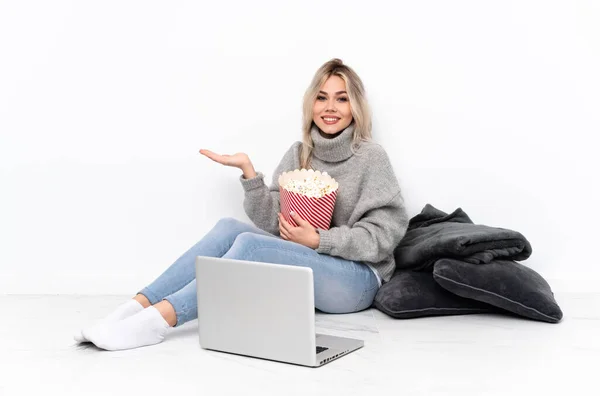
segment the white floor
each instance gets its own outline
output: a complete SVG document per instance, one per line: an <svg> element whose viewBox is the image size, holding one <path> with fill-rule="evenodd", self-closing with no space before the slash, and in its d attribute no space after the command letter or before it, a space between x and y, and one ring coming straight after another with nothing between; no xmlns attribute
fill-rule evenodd
<svg viewBox="0 0 600 396"><path fill-rule="evenodd" d="M367 395L543 395L547 394L600 395L600 294L557 294L556 298L566 315L560 324L550 324L501 315L474 315L395 320L374 309L351 315L317 315L317 330L322 333L364 338L366 347L324 366L316 369L204 350L199 346L195 320L170 331L164 342L157 345L125 351L108 352L86 344L78 347L72 338L74 330L107 314L127 296L0 296L0 395L183 395L255 394L266 395Z"/></svg>

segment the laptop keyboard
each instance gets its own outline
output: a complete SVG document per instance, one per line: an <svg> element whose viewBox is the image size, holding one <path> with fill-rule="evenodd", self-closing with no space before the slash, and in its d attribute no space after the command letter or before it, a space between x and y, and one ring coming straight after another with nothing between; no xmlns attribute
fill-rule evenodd
<svg viewBox="0 0 600 396"><path fill-rule="evenodd" d="M318 354L324 351L330 349L326 347L317 346L316 349L316 353Z"/></svg>

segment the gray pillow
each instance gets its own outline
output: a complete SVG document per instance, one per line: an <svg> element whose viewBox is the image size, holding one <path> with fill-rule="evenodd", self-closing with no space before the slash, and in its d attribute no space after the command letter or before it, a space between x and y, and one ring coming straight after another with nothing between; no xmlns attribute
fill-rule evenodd
<svg viewBox="0 0 600 396"><path fill-rule="evenodd" d="M495 308L486 304L460 297L447 291L436 283L431 272L420 272L405 270L398 270L389 281L381 286L374 300L374 307L394 318L404 319L428 316L472 314L476 313L495 312Z"/></svg>
<svg viewBox="0 0 600 396"><path fill-rule="evenodd" d="M545 322L556 323L562 319L563 313L555 300L554 295L549 285L543 277L530 268L511 260L494 260L488 263L476 265L453 259L439 259L434 265L433 275L436 282L447 290L457 295L486 303L524 317Z"/></svg>

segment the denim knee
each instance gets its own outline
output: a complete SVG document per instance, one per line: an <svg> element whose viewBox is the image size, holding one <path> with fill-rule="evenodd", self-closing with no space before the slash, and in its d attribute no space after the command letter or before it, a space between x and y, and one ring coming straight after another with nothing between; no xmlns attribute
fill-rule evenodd
<svg viewBox="0 0 600 396"><path fill-rule="evenodd" d="M218 220L215 226L216 227L227 229L229 230L230 229L239 227L240 225L244 223L232 217L225 217Z"/></svg>
<svg viewBox="0 0 600 396"><path fill-rule="evenodd" d="M261 236L255 233L246 231L240 233L236 238L230 249L225 256L230 258L247 259L254 249L254 247Z"/></svg>
<svg viewBox="0 0 600 396"><path fill-rule="evenodd" d="M248 231L246 231L239 234L236 239L236 242L245 244L246 245L250 244L254 244L258 239L262 237L262 236L256 233Z"/></svg>
<svg viewBox="0 0 600 396"><path fill-rule="evenodd" d="M378 287L370 287L352 291L348 290L341 295L327 288L320 287L315 289L315 308L325 313L334 314L341 314L358 312L366 309L370 307L378 290Z"/></svg>

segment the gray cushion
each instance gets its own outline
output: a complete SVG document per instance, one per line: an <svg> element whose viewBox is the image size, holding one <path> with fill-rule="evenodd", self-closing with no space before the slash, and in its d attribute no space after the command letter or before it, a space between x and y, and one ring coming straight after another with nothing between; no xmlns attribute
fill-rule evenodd
<svg viewBox="0 0 600 396"><path fill-rule="evenodd" d="M554 323L558 322L562 319L563 313L555 300L554 295L549 285L543 277L530 268L511 260L495 260L485 264L476 265L453 259L440 259L434 265L433 275L436 282L447 290L457 295L486 303L524 317L536 320Z"/></svg>
<svg viewBox="0 0 600 396"><path fill-rule="evenodd" d="M447 291L436 283L431 272L397 271L392 278L379 289L374 301L374 306L381 311L395 318L402 319L441 315L455 315L490 312L495 311L494 307L472 300L462 298Z"/></svg>

